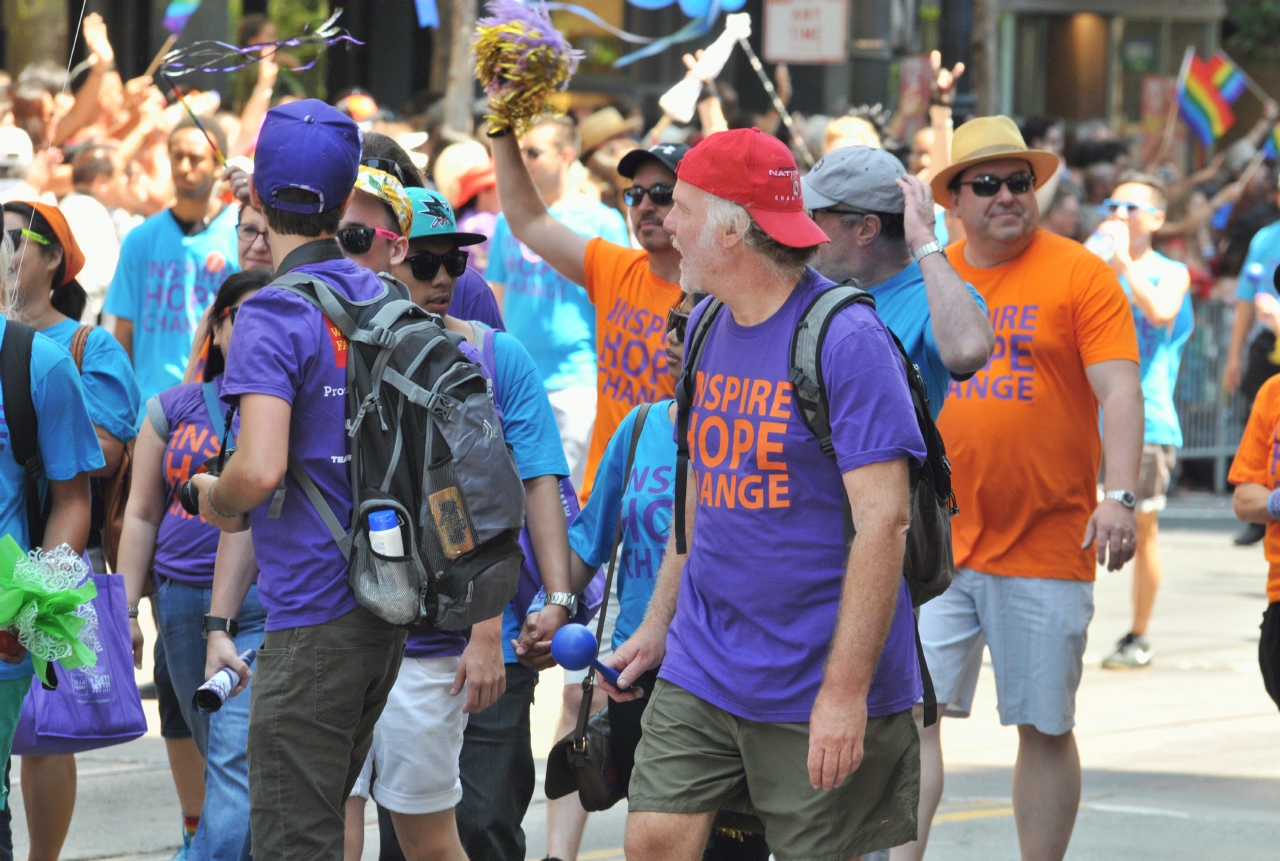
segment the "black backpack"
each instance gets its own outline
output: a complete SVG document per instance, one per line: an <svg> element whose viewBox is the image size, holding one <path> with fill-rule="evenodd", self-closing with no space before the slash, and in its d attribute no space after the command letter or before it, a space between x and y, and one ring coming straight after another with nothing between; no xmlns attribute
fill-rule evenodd
<svg viewBox="0 0 1280 861"><path fill-rule="evenodd" d="M289 471L321 516L350 565L349 581L358 603L388 622L427 629L460 628L500 615L515 594L524 557L518 539L524 520L524 489L498 419L489 382L459 348L460 338L444 330L441 321L410 301L405 286L384 275L384 292L362 303L348 300L322 281L294 271L275 280L271 286L288 290L311 302L348 340L346 410L351 452L349 472L353 503L352 529L346 531L300 463L290 456ZM393 559L379 555L369 547L369 513L380 508L396 510L407 555ZM284 493L277 491L269 516L278 516Z"/></svg>
<svg viewBox="0 0 1280 861"><path fill-rule="evenodd" d="M903 568L914 608L945 592L953 580L955 572L951 538L950 518L959 512L951 484L951 470L942 438L930 413L925 381L895 334L889 331L903 363L919 428L926 445L926 462L910 468L911 500L911 523L907 534ZM835 315L856 302L875 308L875 299L855 283L835 286L820 293L803 312L792 339L790 351L790 376L794 399L805 425L813 432L825 454L834 459L828 404L822 380L821 355L823 341ZM695 393L696 375L709 331L724 304L713 298L687 338L684 369L676 391L678 406L678 455L674 525L678 553L686 553L685 504L689 458L688 430L691 404ZM936 720L936 704L917 630L917 648L925 690L926 726ZM854 531L848 499L843 500L846 546L852 543Z"/></svg>
<svg viewBox="0 0 1280 861"><path fill-rule="evenodd" d="M25 497L30 547L40 547L43 542L46 513L42 508L38 482L43 475L43 466L39 449L38 426L30 385L30 368L35 329L25 324L8 319L0 350L0 383L3 393L3 410L13 455L18 464L25 468Z"/></svg>

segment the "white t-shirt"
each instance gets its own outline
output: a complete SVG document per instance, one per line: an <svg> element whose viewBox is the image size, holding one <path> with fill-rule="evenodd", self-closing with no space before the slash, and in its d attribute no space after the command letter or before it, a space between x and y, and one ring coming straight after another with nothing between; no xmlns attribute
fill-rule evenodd
<svg viewBox="0 0 1280 861"><path fill-rule="evenodd" d="M103 305L107 289L114 275L119 258L120 246L112 216L102 204L90 195L74 192L61 199L60 207L76 240L85 256L85 265L77 278L89 296L81 322L96 324Z"/></svg>

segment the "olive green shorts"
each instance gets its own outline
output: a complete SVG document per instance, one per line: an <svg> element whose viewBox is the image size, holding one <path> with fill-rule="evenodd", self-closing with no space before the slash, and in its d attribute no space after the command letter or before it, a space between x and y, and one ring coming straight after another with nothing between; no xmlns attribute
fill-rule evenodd
<svg viewBox="0 0 1280 861"><path fill-rule="evenodd" d="M813 790L808 773L809 724L805 723L759 723L739 718L662 679L658 681L642 719L643 735L637 749L629 793L629 810L677 813L702 813L722 810L757 815L764 824L766 839L777 861L848 861L865 853L907 843L916 838L920 769L918 733L910 710L867 721L862 764L838 789Z"/></svg>

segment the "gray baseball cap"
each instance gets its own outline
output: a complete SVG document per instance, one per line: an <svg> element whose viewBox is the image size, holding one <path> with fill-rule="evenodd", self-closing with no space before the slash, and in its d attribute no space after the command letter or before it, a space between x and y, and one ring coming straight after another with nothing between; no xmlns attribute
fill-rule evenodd
<svg viewBox="0 0 1280 861"><path fill-rule="evenodd" d="M888 213L904 213L904 194L894 181L906 173L900 161L885 150L861 146L852 146L834 150L823 157L801 180L804 208L812 210L823 209L842 205L868 211Z"/></svg>

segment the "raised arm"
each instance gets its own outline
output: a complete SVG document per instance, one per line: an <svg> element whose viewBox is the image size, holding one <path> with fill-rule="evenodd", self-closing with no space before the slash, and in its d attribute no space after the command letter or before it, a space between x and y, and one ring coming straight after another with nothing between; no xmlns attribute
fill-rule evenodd
<svg viewBox="0 0 1280 861"><path fill-rule="evenodd" d="M585 287L585 257L589 239L575 232L551 216L525 165L518 140L512 133L493 139L493 153L498 192L503 212L513 235L570 281Z"/></svg>

